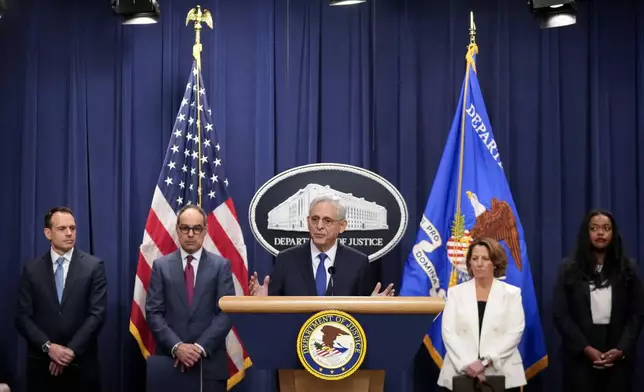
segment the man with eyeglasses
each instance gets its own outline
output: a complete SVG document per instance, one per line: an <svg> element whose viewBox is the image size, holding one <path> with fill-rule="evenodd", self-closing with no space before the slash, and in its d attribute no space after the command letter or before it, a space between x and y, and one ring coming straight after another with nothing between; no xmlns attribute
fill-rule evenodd
<svg viewBox="0 0 644 392"><path fill-rule="evenodd" d="M44 217L44 233L50 244L50 249L42 256L25 264L20 279L16 323L17 330L28 342L28 349L26 379L28 392L58 390L63 391L100 391L100 371L98 352L98 336L103 326L106 315L107 299L107 283L104 262L96 257L75 248L77 227L71 209L60 206L51 209Z"/></svg>
<svg viewBox="0 0 644 392"><path fill-rule="evenodd" d="M205 392L226 392L226 382L229 375L225 343L225 339L231 328L231 322L225 313L219 308L218 303L221 297L235 294L232 278L231 265L228 260L203 249L203 244L207 229L207 216L203 209L196 205L187 205L178 212L176 229L180 245L180 249L154 261L146 301L146 319L157 345L156 355L168 355L174 358L176 367L181 367L183 371L189 371L201 362L203 386Z"/></svg>
<svg viewBox="0 0 644 392"><path fill-rule="evenodd" d="M278 295L283 296L370 296L393 296L395 291L392 283L380 293L381 283L377 283L375 288L370 287L368 256L339 242L337 237L347 228L346 209L335 195L322 195L314 199L310 204L307 222L310 238L309 242L283 251L278 254L272 274L264 278L264 285L258 283L257 271L251 276L249 284L250 294L256 296Z"/></svg>

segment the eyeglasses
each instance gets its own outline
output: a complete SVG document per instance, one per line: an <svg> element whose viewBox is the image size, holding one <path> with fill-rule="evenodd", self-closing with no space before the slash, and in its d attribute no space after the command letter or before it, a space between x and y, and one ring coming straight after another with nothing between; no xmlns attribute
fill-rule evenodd
<svg viewBox="0 0 644 392"><path fill-rule="evenodd" d="M195 235L199 235L203 231L205 227L200 225L195 226L181 225L179 227L179 231L184 234L189 234L190 230L192 230Z"/></svg>
<svg viewBox="0 0 644 392"><path fill-rule="evenodd" d="M311 224L317 226L320 221L321 220L324 226L328 227L332 226L335 222L340 222L344 220L342 219L335 220L327 217L323 218L321 218L317 216L312 216L314 217L309 217L309 220Z"/></svg>

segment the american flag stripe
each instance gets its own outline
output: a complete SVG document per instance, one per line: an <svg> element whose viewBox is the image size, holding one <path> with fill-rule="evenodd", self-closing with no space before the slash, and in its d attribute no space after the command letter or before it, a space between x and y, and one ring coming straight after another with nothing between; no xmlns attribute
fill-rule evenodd
<svg viewBox="0 0 644 392"><path fill-rule="evenodd" d="M238 337L235 331L234 331L228 335L226 339L226 345L230 360L238 368L242 368L243 366L244 351L241 345Z"/></svg>
<svg viewBox="0 0 644 392"><path fill-rule="evenodd" d="M173 129L157 184L154 191L139 253L130 320L130 331L137 341L145 358L154 354L154 340L145 320L145 302L153 261L162 256L173 252L180 248L176 231L176 211L188 204L200 204L207 214L207 234L204 241L204 249L230 260L236 296L248 295L248 265L246 248L232 198L228 194L229 181L226 177L222 157L222 149L212 122L205 88L196 86L198 76L202 80L197 64L193 61L192 71ZM226 346L230 376L228 380L228 390L243 379L246 370L252 363L233 327L226 339Z"/></svg>
<svg viewBox="0 0 644 392"><path fill-rule="evenodd" d="M136 281L140 282L145 291L145 287L148 287L151 273L151 268L147 261L146 261L144 256L140 252L138 262L135 285L135 294L137 293L136 286ZM134 296L135 300L138 297ZM142 305L144 304L139 304Z"/></svg>
<svg viewBox="0 0 644 392"><path fill-rule="evenodd" d="M154 340L147 327L144 314L141 311L139 307L133 307L131 318L131 323L135 326L139 326L136 328L142 331L138 333L140 336L139 346L144 350L144 355L150 355L149 352L148 347L154 347Z"/></svg>
<svg viewBox="0 0 644 392"><path fill-rule="evenodd" d="M154 208L149 215L147 224L146 225L146 230L152 241L159 249L164 254L171 253L178 249L177 245L167 230L168 226L164 226L160 220Z"/></svg>
<svg viewBox="0 0 644 392"><path fill-rule="evenodd" d="M236 247L227 235L226 232L220 224L220 221L213 215L208 216L208 230L211 237L215 239L215 245L223 252L230 255L231 266L233 274L237 275L241 273L245 270L247 271L246 263L245 263ZM239 295L249 294L243 292Z"/></svg>
<svg viewBox="0 0 644 392"><path fill-rule="evenodd" d="M235 247L239 250L246 269L248 269L248 264L246 251L246 247L239 244L239 238L243 243L243 235L240 226L237 224L238 220L234 206L230 200L225 203L228 208L217 208L214 213L229 238L235 243Z"/></svg>
<svg viewBox="0 0 644 392"><path fill-rule="evenodd" d="M322 357L326 357L330 355L334 355L340 353L339 351L335 349L330 352L326 350L322 349L317 349L319 350L316 350L317 355L318 355Z"/></svg>

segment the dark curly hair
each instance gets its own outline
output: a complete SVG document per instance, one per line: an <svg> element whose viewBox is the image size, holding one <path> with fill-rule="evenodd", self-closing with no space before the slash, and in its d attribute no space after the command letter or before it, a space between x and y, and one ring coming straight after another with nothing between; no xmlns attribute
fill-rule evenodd
<svg viewBox="0 0 644 392"><path fill-rule="evenodd" d="M582 279L592 282L596 288L604 287L614 283L629 273L629 261L624 248L619 228L612 214L608 211L600 209L596 209L589 212L581 223L573 256L575 266ZM597 258L595 249L591 242L589 230L591 219L599 215L606 216L611 221L612 229L612 239L604 251L604 259L601 271L597 272Z"/></svg>

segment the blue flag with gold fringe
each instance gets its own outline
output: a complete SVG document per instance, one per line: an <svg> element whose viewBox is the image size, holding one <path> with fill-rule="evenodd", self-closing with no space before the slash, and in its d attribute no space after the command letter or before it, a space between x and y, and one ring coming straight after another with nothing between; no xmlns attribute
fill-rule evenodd
<svg viewBox="0 0 644 392"><path fill-rule="evenodd" d="M476 56L479 48L472 42L466 55L467 67L456 112L434 182L418 229L416 241L405 263L400 296L431 296L445 298L448 288L469 279L465 264L466 252L473 238L484 236L496 239L504 248L508 256L508 265L504 281L521 288L525 315L525 330L519 347L528 379L547 367L548 361L523 230L503 168L499 151L489 121L476 72ZM441 368L446 351L441 337L441 315L438 315L429 328L425 343L435 363Z"/></svg>

